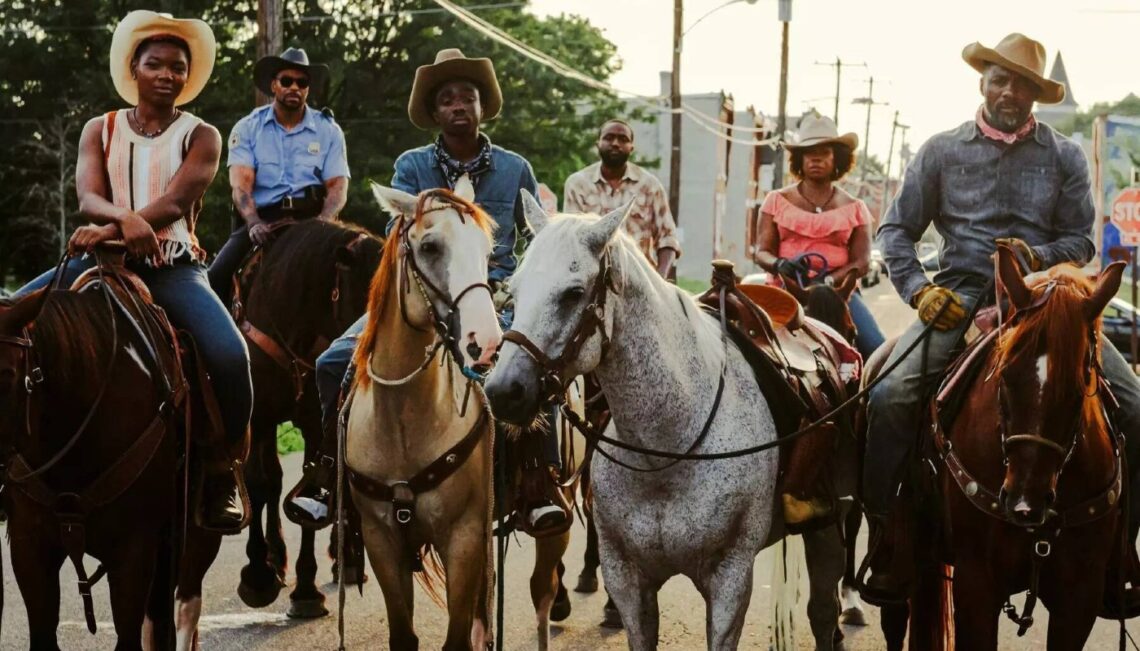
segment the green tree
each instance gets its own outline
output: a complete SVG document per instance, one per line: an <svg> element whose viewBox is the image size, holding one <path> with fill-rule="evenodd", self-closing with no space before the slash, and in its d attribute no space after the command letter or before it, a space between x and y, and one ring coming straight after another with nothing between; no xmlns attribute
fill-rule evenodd
<svg viewBox="0 0 1140 651"><path fill-rule="evenodd" d="M1059 132L1071 136L1076 133L1082 133L1089 139L1092 135L1092 125L1095 118L1101 115L1140 116L1140 97L1131 93L1118 102L1100 102L1083 111L1079 111L1059 121L1056 127Z"/></svg>
<svg viewBox="0 0 1140 651"><path fill-rule="evenodd" d="M538 179L557 191L570 173L592 161L596 127L606 118L624 113L623 105L611 96L565 78L483 36L444 13L425 0L285 0L284 44L305 48L313 61L329 63L332 73L328 89L314 89L311 104L331 107L346 134L352 180L345 218L378 231L384 222L369 192L369 181L390 182L395 158L406 149L429 143L434 135L414 128L407 119L407 101L416 67L433 62L437 50L456 46L469 56L488 56L494 61L505 98L502 116L485 127L493 142L522 154L533 164ZM256 2L249 0L221 3L214 0L11 0L0 5L0 135L16 154L0 160L0 273L9 270L21 279L49 264L58 251L60 214L74 215L76 207L73 182L60 194L60 161L74 163L74 146L83 123L91 117L122 106L107 73L107 57L113 25L131 9L146 8L205 19L213 28L220 47L209 87L187 109L217 127L224 135L253 108L252 70L255 62ZM520 39L596 79L606 80L620 68L615 46L584 19L574 16L537 17L518 6L479 11L480 16ZM230 230L230 191L224 165L208 192L198 234L207 250L216 251ZM62 125L72 140L54 150L42 146Z"/></svg>

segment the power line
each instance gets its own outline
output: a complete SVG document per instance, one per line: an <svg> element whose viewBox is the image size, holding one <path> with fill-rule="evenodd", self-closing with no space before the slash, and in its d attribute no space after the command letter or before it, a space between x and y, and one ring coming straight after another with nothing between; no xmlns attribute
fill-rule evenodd
<svg viewBox="0 0 1140 651"><path fill-rule="evenodd" d="M11 27L0 28L0 33L20 33L31 34L43 32L94 31L103 31L112 32L115 25L81 25L37 26L31 28ZM347 18L363 20L369 19L447 13L444 8L427 8L362 14ZM472 11L477 11L525 7L528 3L515 1L476 5L472 5L466 8ZM332 14L316 16L299 16L283 19L287 23L316 23L335 19L339 17ZM218 21L209 21L214 25L255 25L257 21L253 18Z"/></svg>

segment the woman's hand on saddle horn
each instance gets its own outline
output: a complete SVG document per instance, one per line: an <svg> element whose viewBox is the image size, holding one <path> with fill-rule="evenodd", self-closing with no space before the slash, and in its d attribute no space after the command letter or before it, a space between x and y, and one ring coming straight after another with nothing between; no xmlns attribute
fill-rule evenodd
<svg viewBox="0 0 1140 651"><path fill-rule="evenodd" d="M119 238L121 234L117 225L112 223L101 225L86 225L78 228L72 235L68 244L69 254L74 255L91 251L94 247L102 242Z"/></svg>
<svg viewBox="0 0 1140 651"><path fill-rule="evenodd" d="M798 282L805 280L809 272L808 265L801 260L794 260L787 258L778 258L774 265L775 270L779 275L794 279Z"/></svg>
<svg viewBox="0 0 1140 651"><path fill-rule="evenodd" d="M967 314L959 296L952 290L934 284L930 284L918 291L913 300L921 321L926 324L933 322L934 329L941 331L951 330L960 324Z"/></svg>
<svg viewBox="0 0 1140 651"><path fill-rule="evenodd" d="M131 212L117 223L129 255L135 259L142 260L156 256L160 254L159 244L153 227L140 215L135 212Z"/></svg>

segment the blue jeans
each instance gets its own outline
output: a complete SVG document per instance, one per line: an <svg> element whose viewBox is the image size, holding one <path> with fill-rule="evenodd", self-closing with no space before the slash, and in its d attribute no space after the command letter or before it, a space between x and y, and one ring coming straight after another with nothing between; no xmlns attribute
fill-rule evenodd
<svg viewBox="0 0 1140 651"><path fill-rule="evenodd" d="M316 363L316 382L322 410L322 418L327 427L331 419L335 419L338 400L342 386L351 379L347 375L357 341L366 324L368 317L367 312L346 330L344 334L333 342L326 351L319 356ZM560 451L560 441L557 434L558 412L552 408L547 416L551 426L548 432L544 434L544 453L548 464L561 468ZM500 321L504 321L504 316L500 314ZM331 450L324 453L331 454Z"/></svg>
<svg viewBox="0 0 1140 651"><path fill-rule="evenodd" d="M192 335L211 379L220 410L227 441L236 442L243 438L249 425L252 409L252 390L249 355L245 342L230 316L209 285L204 267L196 263L180 263L169 267L153 269L144 265L127 264L129 268L141 278L151 292L155 303L163 308L173 326ZM62 273L62 287L69 287L82 273L96 264L93 255L69 260ZM18 290L17 297L49 285L53 270L43 274Z"/></svg>
<svg viewBox="0 0 1140 651"><path fill-rule="evenodd" d="M856 347L865 361L873 352L884 343L885 339L874 318L874 317L860 293L857 289L851 296L848 303L848 307L857 330Z"/></svg>

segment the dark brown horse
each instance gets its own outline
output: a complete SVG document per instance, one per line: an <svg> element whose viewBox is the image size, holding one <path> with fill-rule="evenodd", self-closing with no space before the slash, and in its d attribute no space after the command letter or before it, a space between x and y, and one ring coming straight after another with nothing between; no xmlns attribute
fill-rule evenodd
<svg viewBox="0 0 1140 651"><path fill-rule="evenodd" d="M287 554L281 526L280 507L283 473L276 447L276 428L281 422L292 421L304 434L306 462L311 458L321 440L321 414L312 370L316 357L366 311L369 284L381 258L382 242L362 229L341 223L311 220L282 229L263 250L258 268L242 291L239 324L249 343L254 394L254 409L251 424L251 451L246 477L253 513L246 550L249 563L242 569L238 595L251 607L264 607L274 602L285 582ZM316 585L315 532L304 528L297 563L297 584L291 595L291 617L317 617L325 615L324 596Z"/></svg>
<svg viewBox="0 0 1140 651"><path fill-rule="evenodd" d="M1027 285L1011 251L1002 246L997 255L998 282L1008 297L1011 311L979 377L969 386L961 412L944 433L936 427L935 440L942 462L941 484L947 528L945 537L952 565L953 618L922 612L934 628L934 641L943 636L952 648L978 650L997 649L999 619L1010 595L1028 589L1027 608L1038 598L1056 616L1049 618L1048 649L1083 649L1101 608L1106 576L1120 550L1125 520L1120 507L1123 442L1107 426L1105 389L1099 359L1099 316L1119 287L1123 263L1111 264L1094 284L1072 266L1056 267ZM935 563L924 563L918 586L941 584L946 598L951 586ZM1025 629L1031 622L1026 613L1006 612Z"/></svg>
<svg viewBox="0 0 1140 651"><path fill-rule="evenodd" d="M60 602L59 569L68 558L76 565L89 630L95 631L95 615L89 589L106 571L118 649L140 649L146 633L156 647L181 649L193 648L201 605L201 580L217 553L221 536L196 529L186 514L188 477L183 452L187 434L180 429L189 395L164 317L149 307L145 289L130 282L102 282L82 292L41 290L0 305L0 446L4 453L4 507L8 514L13 570L26 606L31 649L56 649ZM103 565L89 576L82 565L84 553L98 559ZM175 584L179 584L177 627L174 618Z"/></svg>

